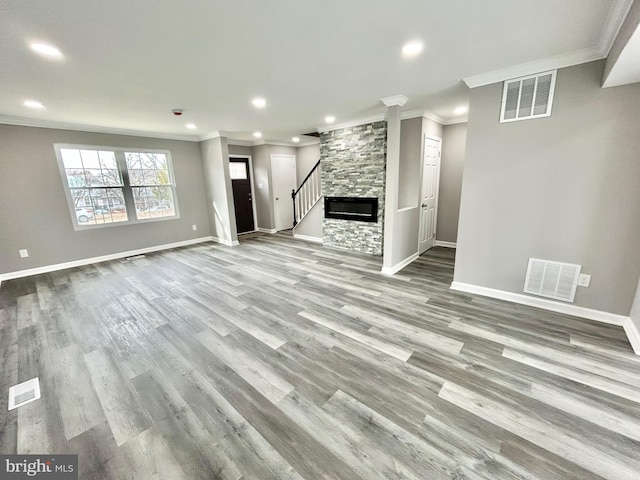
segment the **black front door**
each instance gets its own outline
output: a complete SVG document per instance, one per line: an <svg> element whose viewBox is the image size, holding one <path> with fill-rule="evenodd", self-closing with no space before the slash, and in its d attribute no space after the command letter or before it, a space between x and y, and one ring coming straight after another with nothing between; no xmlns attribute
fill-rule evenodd
<svg viewBox="0 0 640 480"><path fill-rule="evenodd" d="M230 172L234 201L237 231L239 233L251 232L255 230L253 210L251 184L249 164L249 159L230 157Z"/></svg>

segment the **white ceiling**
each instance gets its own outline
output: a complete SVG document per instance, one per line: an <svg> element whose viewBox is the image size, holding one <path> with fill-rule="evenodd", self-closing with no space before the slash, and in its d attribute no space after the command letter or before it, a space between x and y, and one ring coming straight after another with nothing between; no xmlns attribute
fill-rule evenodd
<svg viewBox="0 0 640 480"><path fill-rule="evenodd" d="M403 110L423 111L447 124L466 119L453 113L455 107L468 104L468 86L503 80L515 72L564 66L605 57L632 0L321 0L187 0L109 0L5 1L0 2L0 122L102 131L128 131L151 136L198 139L223 131L235 140L255 140L250 133L259 130L266 141L290 141L292 136L322 128L325 115L335 115L337 124L385 113L380 98L401 94L409 99ZM64 54L63 60L44 59L28 49L31 41L43 41L56 45ZM426 46L420 55L409 60L400 55L402 45L411 40L420 40ZM41 101L47 108L34 111L22 106L25 98ZM258 111L250 103L257 95L267 99L267 108ZM185 115L176 118L170 113L173 108L183 108ZM186 130L185 123L196 123L196 131Z"/></svg>

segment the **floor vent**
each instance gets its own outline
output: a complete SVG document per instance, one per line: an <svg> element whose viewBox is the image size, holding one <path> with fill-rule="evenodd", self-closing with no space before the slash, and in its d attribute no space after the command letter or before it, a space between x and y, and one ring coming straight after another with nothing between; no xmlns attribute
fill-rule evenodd
<svg viewBox="0 0 640 480"><path fill-rule="evenodd" d="M524 292L532 294L551 298L568 302L573 302L581 269L581 265L555 262L545 260L530 258L529 261L525 283Z"/></svg>
<svg viewBox="0 0 640 480"><path fill-rule="evenodd" d="M144 254L140 254L134 256L126 257L125 260L130 261L146 258L146 255Z"/></svg>
<svg viewBox="0 0 640 480"><path fill-rule="evenodd" d="M40 398L40 389L38 376L20 384L10 387L9 392L9 399L8 410L12 410L19 407L36 400Z"/></svg>

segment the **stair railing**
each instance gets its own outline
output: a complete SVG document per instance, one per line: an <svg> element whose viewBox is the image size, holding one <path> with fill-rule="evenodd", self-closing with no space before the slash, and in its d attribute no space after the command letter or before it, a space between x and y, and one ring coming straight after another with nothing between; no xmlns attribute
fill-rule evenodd
<svg viewBox="0 0 640 480"><path fill-rule="evenodd" d="M317 202L322 196L321 188L320 159L312 169L300 185L297 190L292 190L293 211L294 217L293 226L295 227Z"/></svg>

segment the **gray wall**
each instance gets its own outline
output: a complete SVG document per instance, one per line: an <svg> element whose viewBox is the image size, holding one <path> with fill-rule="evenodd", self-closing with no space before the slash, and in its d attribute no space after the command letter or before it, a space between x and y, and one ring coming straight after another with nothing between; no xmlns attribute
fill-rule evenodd
<svg viewBox="0 0 640 480"><path fill-rule="evenodd" d="M297 156L297 148L292 147L269 145L260 145L252 147L252 157L254 172L254 178L256 205L256 213L258 224L257 228L271 230L275 228L275 224L272 198L271 191L271 155L275 154L292 155Z"/></svg>
<svg viewBox="0 0 640 480"><path fill-rule="evenodd" d="M640 177L640 84L600 89L604 60L558 70L552 117L499 124L502 83L472 89L454 281L518 293L522 293L528 257L582 264L584 273L592 274L591 287L578 289L575 305L623 315L629 315L640 272L640 189L637 184Z"/></svg>
<svg viewBox="0 0 640 480"><path fill-rule="evenodd" d="M247 146L228 144L228 150L230 155L247 155L251 156L252 154L252 148L251 146Z"/></svg>
<svg viewBox="0 0 640 480"><path fill-rule="evenodd" d="M456 243L457 237L463 171L465 155L467 130L467 122L458 124L443 126L443 135L439 192L437 226L437 240Z"/></svg>
<svg viewBox="0 0 640 480"><path fill-rule="evenodd" d="M320 147L318 143L314 145L310 145L297 148L297 162L296 166L297 184L298 188L311 170L320 159Z"/></svg>
<svg viewBox="0 0 640 480"><path fill-rule="evenodd" d="M419 202L421 182L415 180L420 180L421 173L422 131L422 117L418 117L401 121L400 146L399 182L400 188L398 194L398 208L417 207Z"/></svg>
<svg viewBox="0 0 640 480"><path fill-rule="evenodd" d="M295 226L294 233L297 235L302 235L315 238L322 241L323 233L324 204L322 200L319 200L312 208L302 220Z"/></svg>
<svg viewBox="0 0 640 480"><path fill-rule="evenodd" d="M237 232L232 188L230 179L227 141L225 137L220 137L204 141L200 143L207 203L207 208L212 235L224 243L232 243L237 241Z"/></svg>
<svg viewBox="0 0 640 480"><path fill-rule="evenodd" d="M0 273L6 273L182 241L211 235L207 216L201 158L198 143L138 137L5 125L0 125ZM116 226L79 231L74 230L54 150L53 143L64 143L119 147L165 149L171 152L181 218L173 220ZM19 258L18 249L29 250L29 258ZM198 231L192 231L192 223L197 225Z"/></svg>

